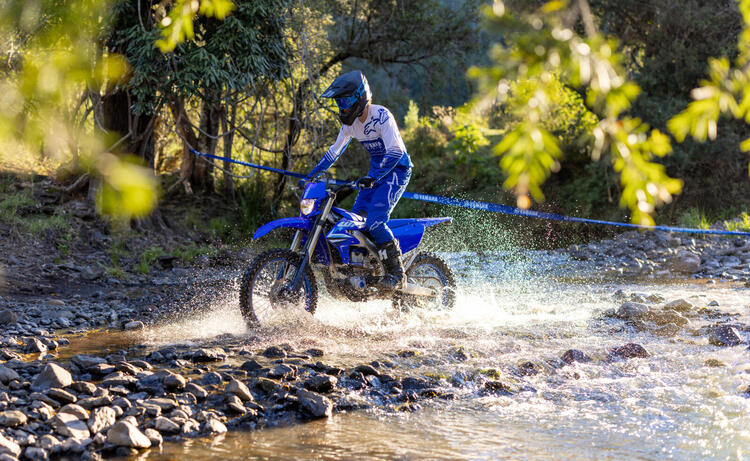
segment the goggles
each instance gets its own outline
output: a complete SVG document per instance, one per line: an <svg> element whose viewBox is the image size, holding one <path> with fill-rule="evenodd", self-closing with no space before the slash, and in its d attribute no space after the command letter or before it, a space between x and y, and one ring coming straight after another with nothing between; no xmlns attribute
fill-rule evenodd
<svg viewBox="0 0 750 461"><path fill-rule="evenodd" d="M342 111L349 109L357 102L362 93L364 86L363 82L353 95L345 97L335 98L335 101L339 109Z"/></svg>
<svg viewBox="0 0 750 461"><path fill-rule="evenodd" d="M350 108L356 103L359 98L358 94L350 96L341 98L335 98L335 101L340 110L345 110Z"/></svg>

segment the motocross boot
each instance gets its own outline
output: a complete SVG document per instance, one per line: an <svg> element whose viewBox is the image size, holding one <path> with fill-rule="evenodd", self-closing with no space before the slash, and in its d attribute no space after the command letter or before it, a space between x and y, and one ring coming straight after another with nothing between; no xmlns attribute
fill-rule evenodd
<svg viewBox="0 0 750 461"><path fill-rule="evenodd" d="M397 240L394 239L378 246L378 254L383 264L386 274L378 280L377 286L379 289L391 291L402 288L404 279L404 270L401 251Z"/></svg>

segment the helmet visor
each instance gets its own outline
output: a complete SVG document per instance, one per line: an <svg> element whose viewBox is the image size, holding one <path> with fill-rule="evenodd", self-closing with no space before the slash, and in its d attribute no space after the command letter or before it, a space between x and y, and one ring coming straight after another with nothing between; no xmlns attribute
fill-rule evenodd
<svg viewBox="0 0 750 461"><path fill-rule="evenodd" d="M335 98L335 101L339 109L343 111L348 109L352 107L356 103L359 98L359 93L348 97Z"/></svg>

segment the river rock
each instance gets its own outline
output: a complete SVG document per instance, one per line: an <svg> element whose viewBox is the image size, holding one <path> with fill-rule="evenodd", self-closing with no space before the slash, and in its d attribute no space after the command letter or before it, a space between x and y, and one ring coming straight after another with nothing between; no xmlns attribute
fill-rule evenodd
<svg viewBox="0 0 750 461"><path fill-rule="evenodd" d="M177 433L181 430L181 426L168 418L163 416L158 416L154 421L154 428L161 433L173 434Z"/></svg>
<svg viewBox="0 0 750 461"><path fill-rule="evenodd" d="M674 323L666 323L666 324L655 327L646 328L653 334L662 337L672 337L678 334L680 330L680 326Z"/></svg>
<svg viewBox="0 0 750 461"><path fill-rule="evenodd" d="M38 446L48 451L49 452L53 452L57 451L60 444L60 442L57 438L50 434L45 434L38 439L37 446Z"/></svg>
<svg viewBox="0 0 750 461"><path fill-rule="evenodd" d="M85 422L79 420L76 416L69 413L59 413L51 419L51 424L55 431L59 434L66 437L70 437L79 440L87 439L91 435Z"/></svg>
<svg viewBox="0 0 750 461"><path fill-rule="evenodd" d="M693 305L689 302L683 299L677 299L679 300L672 301L664 305L664 310L671 310L679 312L687 312L693 309Z"/></svg>
<svg viewBox="0 0 750 461"><path fill-rule="evenodd" d="M34 337L25 339L24 344L24 352L31 353L36 353L47 352L48 348L40 339Z"/></svg>
<svg viewBox="0 0 750 461"><path fill-rule="evenodd" d="M164 386L169 390L173 391L185 389L187 383L186 379L182 376L174 373L171 373L165 377L163 381Z"/></svg>
<svg viewBox="0 0 750 461"><path fill-rule="evenodd" d="M672 310L651 310L645 318L648 320L653 322L658 325L674 324L680 327L683 327L689 324L689 320L677 312Z"/></svg>
<svg viewBox="0 0 750 461"><path fill-rule="evenodd" d="M700 269L701 257L687 250L681 250L671 259L671 268L673 272L690 273L697 273Z"/></svg>
<svg viewBox="0 0 750 461"><path fill-rule="evenodd" d="M194 362L209 362L222 361L226 359L227 355L222 349L218 348L203 348L198 350L192 355L191 360Z"/></svg>
<svg viewBox="0 0 750 461"><path fill-rule="evenodd" d="M296 370L290 366L285 364L280 364L268 372L268 377L274 379L289 379L293 378L296 374Z"/></svg>
<svg viewBox="0 0 750 461"><path fill-rule="evenodd" d="M271 346L264 350L262 353L263 356L269 358L282 358L287 356L287 352L280 347L276 346Z"/></svg>
<svg viewBox="0 0 750 461"><path fill-rule="evenodd" d="M17 372L12 369L8 368L4 366L0 365L0 383L7 384L11 381L21 379Z"/></svg>
<svg viewBox="0 0 750 461"><path fill-rule="evenodd" d="M709 343L713 345L722 347L735 346L739 345L743 342L736 329L729 325L718 324L710 327L709 332Z"/></svg>
<svg viewBox="0 0 750 461"><path fill-rule="evenodd" d="M650 355L643 346L635 343L629 343L624 345L613 348L610 352L611 355L615 357L627 359L632 358L645 358L650 356Z"/></svg>
<svg viewBox="0 0 750 461"><path fill-rule="evenodd" d="M116 417L116 412L113 408L107 407L100 407L93 410L92 414L88 421L88 426L92 434L96 434L111 427L115 423Z"/></svg>
<svg viewBox="0 0 750 461"><path fill-rule="evenodd" d="M354 372L358 372L365 376L378 376L380 373L372 366L367 364L363 364L358 366L354 368Z"/></svg>
<svg viewBox="0 0 750 461"><path fill-rule="evenodd" d="M138 448L147 448L151 446L151 440L136 427L135 425L128 421L123 420L114 424L107 432L107 442L119 446Z"/></svg>
<svg viewBox="0 0 750 461"><path fill-rule="evenodd" d="M17 457L20 456L21 450L20 446L16 442L11 439L7 438L0 433L0 455L9 455L13 457Z"/></svg>
<svg viewBox="0 0 750 461"><path fill-rule="evenodd" d="M200 429L201 433L210 434L219 434L227 432L227 427L222 422L215 418L208 418L203 424Z"/></svg>
<svg viewBox="0 0 750 461"><path fill-rule="evenodd" d="M10 325L15 323L18 321L18 317L12 310L6 309L2 309L4 310L0 310L0 326Z"/></svg>
<svg viewBox="0 0 750 461"><path fill-rule="evenodd" d="M151 443L151 447L158 447L162 445L163 439L160 433L156 430L152 428L149 428L144 431L144 435L147 436Z"/></svg>
<svg viewBox="0 0 750 461"><path fill-rule="evenodd" d="M57 388L51 388L45 393L50 397L59 402L63 404L75 403L77 401L77 397L71 393L63 389Z"/></svg>
<svg viewBox="0 0 750 461"><path fill-rule="evenodd" d="M45 449L37 447L29 446L24 450L23 456L24 454L24 459L31 461L45 461L49 459L49 453Z"/></svg>
<svg viewBox="0 0 750 461"><path fill-rule="evenodd" d="M145 328L145 324L141 321L136 320L125 323L123 327L124 329L129 331L136 330L141 330Z"/></svg>
<svg viewBox="0 0 750 461"><path fill-rule="evenodd" d="M73 415L77 417L77 419L83 420L87 420L89 417L89 412L85 409L79 405L75 404L69 404L64 406L60 409L58 413L68 413Z"/></svg>
<svg viewBox="0 0 750 461"><path fill-rule="evenodd" d="M225 392L235 395L240 398L243 402L252 401L254 400L252 395L249 389L245 384L238 380L233 379L226 385Z"/></svg>
<svg viewBox="0 0 750 461"><path fill-rule="evenodd" d="M79 393L85 394L92 395L96 392L97 387L92 383L84 381L76 381L70 385L71 389Z"/></svg>
<svg viewBox="0 0 750 461"><path fill-rule="evenodd" d="M78 366L85 370L86 370L100 364L106 364L107 360L102 358L84 354L79 354L72 357L71 361Z"/></svg>
<svg viewBox="0 0 750 461"><path fill-rule="evenodd" d="M185 387L185 392L188 392L192 394L199 400L203 400L208 396L208 392L202 387L194 383L188 383Z"/></svg>
<svg viewBox="0 0 750 461"><path fill-rule="evenodd" d="M61 388L66 387L72 384L73 380L70 372L55 363L48 363L32 384L31 388L35 391L41 391L53 388Z"/></svg>
<svg viewBox="0 0 750 461"><path fill-rule="evenodd" d="M643 318L648 314L650 309L647 305L639 303L631 302L625 302L620 305L618 309L614 311L614 315L612 316L625 320L638 320Z"/></svg>
<svg viewBox="0 0 750 461"><path fill-rule="evenodd" d="M333 405L330 399L319 394L301 389L298 389L296 393L301 406L308 414L314 418L323 418L332 416Z"/></svg>
<svg viewBox="0 0 750 461"><path fill-rule="evenodd" d="M579 350L574 349L570 349L561 356L561 360L567 364L571 364L575 362L579 362L586 363L592 361L591 357L584 352Z"/></svg>
<svg viewBox="0 0 750 461"><path fill-rule="evenodd" d="M256 371L262 369L263 367L260 363L255 360L249 360L245 362L238 369L250 372Z"/></svg>
<svg viewBox="0 0 750 461"><path fill-rule="evenodd" d="M0 426L9 427L13 427L21 425L26 424L27 418L25 414L20 411L16 410L9 410L0 412Z"/></svg>
<svg viewBox="0 0 750 461"><path fill-rule="evenodd" d="M319 374L310 377L303 384L306 389L315 392L326 393L330 392L334 390L338 382L337 378L335 377L323 374Z"/></svg>

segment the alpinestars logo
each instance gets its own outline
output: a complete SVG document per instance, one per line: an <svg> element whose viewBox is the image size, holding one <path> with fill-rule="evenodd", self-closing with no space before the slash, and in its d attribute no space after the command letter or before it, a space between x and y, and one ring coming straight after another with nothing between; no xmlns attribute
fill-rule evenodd
<svg viewBox="0 0 750 461"><path fill-rule="evenodd" d="M364 126L364 135L376 132L376 124L384 124L388 121L389 117L387 110L384 108L380 108L378 112L377 116L371 118Z"/></svg>

